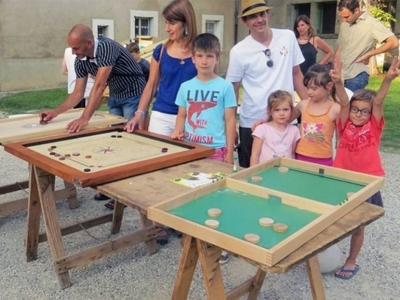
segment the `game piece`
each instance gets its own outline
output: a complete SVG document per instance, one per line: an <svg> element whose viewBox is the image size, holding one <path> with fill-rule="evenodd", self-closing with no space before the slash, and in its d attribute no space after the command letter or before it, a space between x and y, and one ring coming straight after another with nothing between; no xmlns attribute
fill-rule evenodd
<svg viewBox="0 0 400 300"><path fill-rule="evenodd" d="M65 160L65 158L66 157L63 156L59 157L59 160Z"/></svg>
<svg viewBox="0 0 400 300"><path fill-rule="evenodd" d="M348 199L355 194L352 192L348 192L347 195L347 199Z"/></svg>
<svg viewBox="0 0 400 300"><path fill-rule="evenodd" d="M277 223L273 225L273 230L276 232L282 233L287 231L288 230L288 226L285 224L281 223Z"/></svg>
<svg viewBox="0 0 400 300"><path fill-rule="evenodd" d="M86 155L85 158L89 159L93 156L90 155Z"/></svg>
<svg viewBox="0 0 400 300"><path fill-rule="evenodd" d="M254 244L258 244L260 240L260 236L256 234L248 233L250 234L245 234L244 239L249 242Z"/></svg>
<svg viewBox="0 0 400 300"><path fill-rule="evenodd" d="M215 220L207 220L206 219L205 224L207 227L215 229L219 227L219 221Z"/></svg>
<svg viewBox="0 0 400 300"><path fill-rule="evenodd" d="M57 153L56 153L55 152L54 157L60 157L62 155Z"/></svg>
<svg viewBox="0 0 400 300"><path fill-rule="evenodd" d="M80 153L76 152L71 155L75 156L80 156Z"/></svg>
<svg viewBox="0 0 400 300"><path fill-rule="evenodd" d="M208 208L207 214L212 217L219 217L222 213L221 209L215 208L210 208L209 210Z"/></svg>
<svg viewBox="0 0 400 300"><path fill-rule="evenodd" d="M57 153L53 152L48 153L51 155L55 155Z"/></svg>
<svg viewBox="0 0 400 300"><path fill-rule="evenodd" d="M161 152L165 153L168 152L168 148L162 148Z"/></svg>
<svg viewBox="0 0 400 300"><path fill-rule="evenodd" d="M84 172L90 172L92 170L88 168L86 168L85 167Z"/></svg>
<svg viewBox="0 0 400 300"><path fill-rule="evenodd" d="M290 168L282 166L278 168L278 171L281 173L286 173L290 170L288 169Z"/></svg>
<svg viewBox="0 0 400 300"><path fill-rule="evenodd" d="M257 183L262 182L263 178L260 176L252 176L251 179L252 182Z"/></svg>
<svg viewBox="0 0 400 300"><path fill-rule="evenodd" d="M72 155L68 154L63 155L66 157L70 157Z"/></svg>
<svg viewBox="0 0 400 300"><path fill-rule="evenodd" d="M274 222L274 220L270 218L264 217L265 218L260 218L259 221L259 223L261 226L268 227L272 226Z"/></svg>

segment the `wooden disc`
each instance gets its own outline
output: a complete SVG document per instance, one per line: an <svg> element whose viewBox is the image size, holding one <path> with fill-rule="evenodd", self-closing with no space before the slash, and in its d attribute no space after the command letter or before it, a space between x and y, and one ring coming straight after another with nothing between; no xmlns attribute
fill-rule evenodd
<svg viewBox="0 0 400 300"><path fill-rule="evenodd" d="M219 217L222 213L221 209L215 208L210 208L209 210L208 208L207 214L211 217Z"/></svg>
<svg viewBox="0 0 400 300"><path fill-rule="evenodd" d="M347 195L347 199L348 199L353 195L355 194L352 192L348 192Z"/></svg>
<svg viewBox="0 0 400 300"><path fill-rule="evenodd" d="M251 181L257 183L262 182L263 178L260 176L252 176L251 179Z"/></svg>
<svg viewBox="0 0 400 300"><path fill-rule="evenodd" d="M274 222L274 220L270 218L264 217L265 218L260 218L259 221L259 223L261 226L268 227L272 226Z"/></svg>
<svg viewBox="0 0 400 300"><path fill-rule="evenodd" d="M244 239L249 242L254 244L258 244L260 240L260 236L256 234L250 233L244 235Z"/></svg>
<svg viewBox="0 0 400 300"><path fill-rule="evenodd" d="M290 168L282 166L278 168L278 171L282 173L286 173L290 170L288 169Z"/></svg>
<svg viewBox="0 0 400 300"><path fill-rule="evenodd" d="M207 220L206 219L205 224L207 227L215 229L219 227L219 222L217 220L213 220L209 219L211 220Z"/></svg>
<svg viewBox="0 0 400 300"><path fill-rule="evenodd" d="M287 231L288 230L288 226L285 224L281 223L277 223L273 225L273 230L276 232L282 233Z"/></svg>

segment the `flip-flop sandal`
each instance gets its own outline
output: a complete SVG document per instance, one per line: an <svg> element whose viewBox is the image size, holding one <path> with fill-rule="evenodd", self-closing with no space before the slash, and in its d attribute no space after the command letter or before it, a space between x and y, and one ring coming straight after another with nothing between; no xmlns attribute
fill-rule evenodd
<svg viewBox="0 0 400 300"><path fill-rule="evenodd" d="M101 201L108 200L111 198L101 193L98 193L94 195L94 199L97 201Z"/></svg>
<svg viewBox="0 0 400 300"><path fill-rule="evenodd" d="M354 277L358 272L361 269L359 265L356 264L354 270L346 269L345 269L343 265L340 269L341 270L336 271L334 274L335 277L341 279L348 280ZM350 273L348 276L344 275L337 274L337 272Z"/></svg>
<svg viewBox="0 0 400 300"><path fill-rule="evenodd" d="M106 208L113 210L115 205L115 201L113 200L111 200L103 206L107 207Z"/></svg>

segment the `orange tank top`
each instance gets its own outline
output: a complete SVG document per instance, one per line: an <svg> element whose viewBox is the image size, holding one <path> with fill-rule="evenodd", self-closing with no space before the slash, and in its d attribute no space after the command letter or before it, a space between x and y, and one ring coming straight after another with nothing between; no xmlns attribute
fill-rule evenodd
<svg viewBox="0 0 400 300"><path fill-rule="evenodd" d="M309 107L310 101L307 105L305 112L302 114L300 128L301 138L296 148L296 153L306 156L316 158L332 158L333 154L332 147L332 141L335 128L335 121L328 115L334 103L333 100L326 112L320 115L314 115L309 112Z"/></svg>

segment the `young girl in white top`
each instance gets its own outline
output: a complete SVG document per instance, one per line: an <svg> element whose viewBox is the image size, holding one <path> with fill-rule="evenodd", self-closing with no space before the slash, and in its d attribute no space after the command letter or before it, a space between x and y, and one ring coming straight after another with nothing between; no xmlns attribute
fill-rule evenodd
<svg viewBox="0 0 400 300"><path fill-rule="evenodd" d="M268 99L268 104L267 109L268 117L267 121L255 128L252 134L253 138L252 153L251 152L250 166L257 164L276 157L281 157L294 158L294 152L297 143L300 138L299 130L296 126L289 123L293 110L293 104L292 95L286 91L278 90L271 93Z"/></svg>

